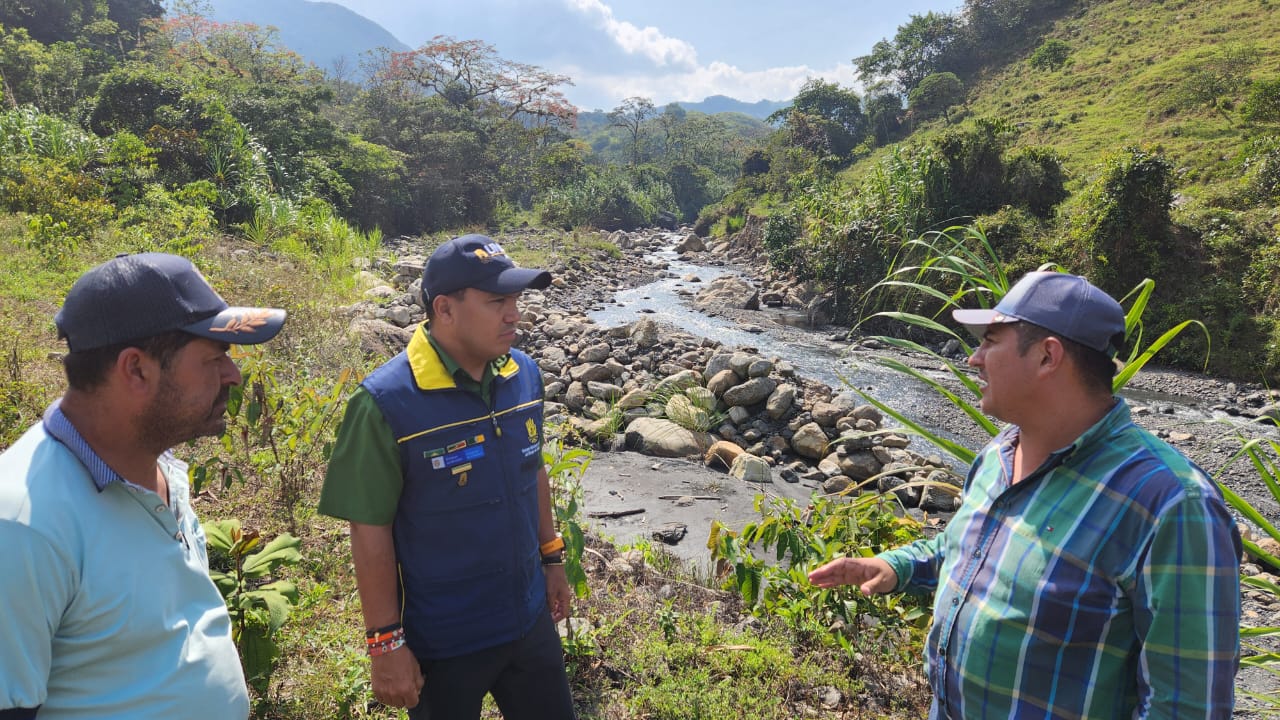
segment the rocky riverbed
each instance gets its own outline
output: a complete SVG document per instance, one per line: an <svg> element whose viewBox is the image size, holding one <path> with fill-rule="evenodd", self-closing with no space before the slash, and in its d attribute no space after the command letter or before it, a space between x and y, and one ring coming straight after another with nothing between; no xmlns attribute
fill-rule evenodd
<svg viewBox="0 0 1280 720"><path fill-rule="evenodd" d="M546 381L549 418L560 420L576 440L600 449L584 478L584 509L601 531L622 542L643 539L667 545L679 558L706 563L706 536L713 519L735 528L755 517L752 501L761 492L804 503L811 494L853 490L892 493L908 512L921 518L945 517L956 507L961 468L934 448L899 431L851 387L803 376L785 356L763 354L749 343L730 346L667 324L659 311L614 328L596 324L588 314L612 304L616 293L671 277L670 263L654 259L669 248L705 267L731 267L736 271L707 282L696 276L678 277L688 304L747 333L800 347L825 344L857 387L876 397L883 375L864 371L889 356L937 379L947 379L935 357L902 354L870 339L849 336L847 329L826 326L825 298L806 286L762 269L750 234L711 246L689 234L650 231L602 235L618 252L599 251L553 264L554 284L545 291L525 293L521 347L537 361ZM1145 369L1125 388L1137 422L1173 444L1274 522L1280 520L1280 507L1250 464L1234 457L1245 438L1265 431L1254 419L1280 416L1276 392L1187 372ZM424 248L404 240L370 278L366 300L351 308L353 332L371 353L388 356L401 348L423 315L418 299ZM974 449L987 437L968 417L935 393L924 390L890 404ZM1280 625L1280 605L1269 595L1246 588L1244 611L1251 625ZM510 245L554 246L556 237L531 231L497 240ZM1270 675L1242 673L1242 688L1259 690L1275 683ZM1241 569L1247 575L1277 572L1249 559ZM819 330L795 327L797 319L815 322Z"/></svg>

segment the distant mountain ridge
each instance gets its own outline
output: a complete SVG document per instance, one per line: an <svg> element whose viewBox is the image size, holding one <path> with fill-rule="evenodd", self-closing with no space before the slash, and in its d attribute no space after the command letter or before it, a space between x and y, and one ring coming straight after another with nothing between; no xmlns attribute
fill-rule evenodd
<svg viewBox="0 0 1280 720"><path fill-rule="evenodd" d="M779 101L765 100L749 103L722 95L714 95L706 98L702 101L694 103L682 102L678 104L686 110L693 110L709 114L715 114L725 112L736 112L763 120L776 111L790 105L791 101Z"/></svg>
<svg viewBox="0 0 1280 720"><path fill-rule="evenodd" d="M332 70L336 61L343 60L349 69L356 69L363 53L382 47L397 51L406 51L412 49L379 24L337 3L307 0L210 0L211 19L221 22L244 22L262 26L272 26L278 29L280 43L326 71Z"/></svg>

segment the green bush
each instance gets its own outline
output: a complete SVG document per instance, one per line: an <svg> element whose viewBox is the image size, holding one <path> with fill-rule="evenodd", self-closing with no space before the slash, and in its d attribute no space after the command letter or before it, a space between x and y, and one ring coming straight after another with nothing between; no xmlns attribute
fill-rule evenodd
<svg viewBox="0 0 1280 720"><path fill-rule="evenodd" d="M1271 79L1255 81L1251 86L1248 98L1245 103L1242 111L1245 119L1255 122L1280 122L1280 77Z"/></svg>
<svg viewBox="0 0 1280 720"><path fill-rule="evenodd" d="M763 242L770 264L784 270L794 267L804 254L801 246L802 218L794 208L771 216L766 220L763 237Z"/></svg>
<svg viewBox="0 0 1280 720"><path fill-rule="evenodd" d="M1034 51L1029 59L1029 63L1033 68L1041 70L1056 70L1062 67L1070 57L1071 51L1070 46L1064 41L1057 39L1047 39Z"/></svg>
<svg viewBox="0 0 1280 720"><path fill-rule="evenodd" d="M1006 162L1005 179L1010 202L1016 206L1026 208L1039 217L1048 217L1056 205L1066 199L1069 194L1065 188L1066 174L1059 156L1053 150L1046 148L1031 147L1018 149Z"/></svg>
<svg viewBox="0 0 1280 720"><path fill-rule="evenodd" d="M1100 287L1118 297L1146 277L1159 278L1172 240L1170 210L1173 194L1173 165L1158 153L1134 147L1129 147L1106 158L1100 174L1079 196L1072 213L1070 237L1077 255L1075 266L1086 272Z"/></svg>

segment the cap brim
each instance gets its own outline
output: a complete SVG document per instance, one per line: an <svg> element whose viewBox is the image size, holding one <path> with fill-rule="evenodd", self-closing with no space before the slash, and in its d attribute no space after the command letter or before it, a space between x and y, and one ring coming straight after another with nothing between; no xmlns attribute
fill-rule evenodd
<svg viewBox="0 0 1280 720"><path fill-rule="evenodd" d="M501 295L518 293L530 288L535 289L544 289L551 283L552 277L550 271L528 268L510 267L473 286L478 289Z"/></svg>
<svg viewBox="0 0 1280 720"><path fill-rule="evenodd" d="M958 309L952 311L952 315L956 322L964 326L975 338L982 339L987 327L992 324L1019 322L1018 318L1004 314L993 309Z"/></svg>
<svg viewBox="0 0 1280 720"><path fill-rule="evenodd" d="M286 318L286 311L281 309L240 307L229 307L214 316L183 327L182 330L208 339L239 345L247 345L263 343L275 337L281 329Z"/></svg>

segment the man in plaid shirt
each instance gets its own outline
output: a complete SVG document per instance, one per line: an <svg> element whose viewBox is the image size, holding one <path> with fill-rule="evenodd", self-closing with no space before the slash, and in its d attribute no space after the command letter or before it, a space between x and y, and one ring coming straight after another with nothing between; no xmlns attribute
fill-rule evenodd
<svg viewBox="0 0 1280 720"><path fill-rule="evenodd" d="M936 593L933 623L926 644L926 667L934 695L933 718L1230 718L1239 656L1239 534L1213 480L1176 450L1131 422L1127 402L1111 394L1115 355L1124 335L1124 313L1117 302L1079 276L1033 271L1016 284L993 310L957 310L953 316L982 340L968 363L979 370L982 411L1010 424L977 457L965 481L962 507L940 535L869 558L841 558L811 572L810 581L821 587L856 583L865 594L910 590Z"/></svg>

